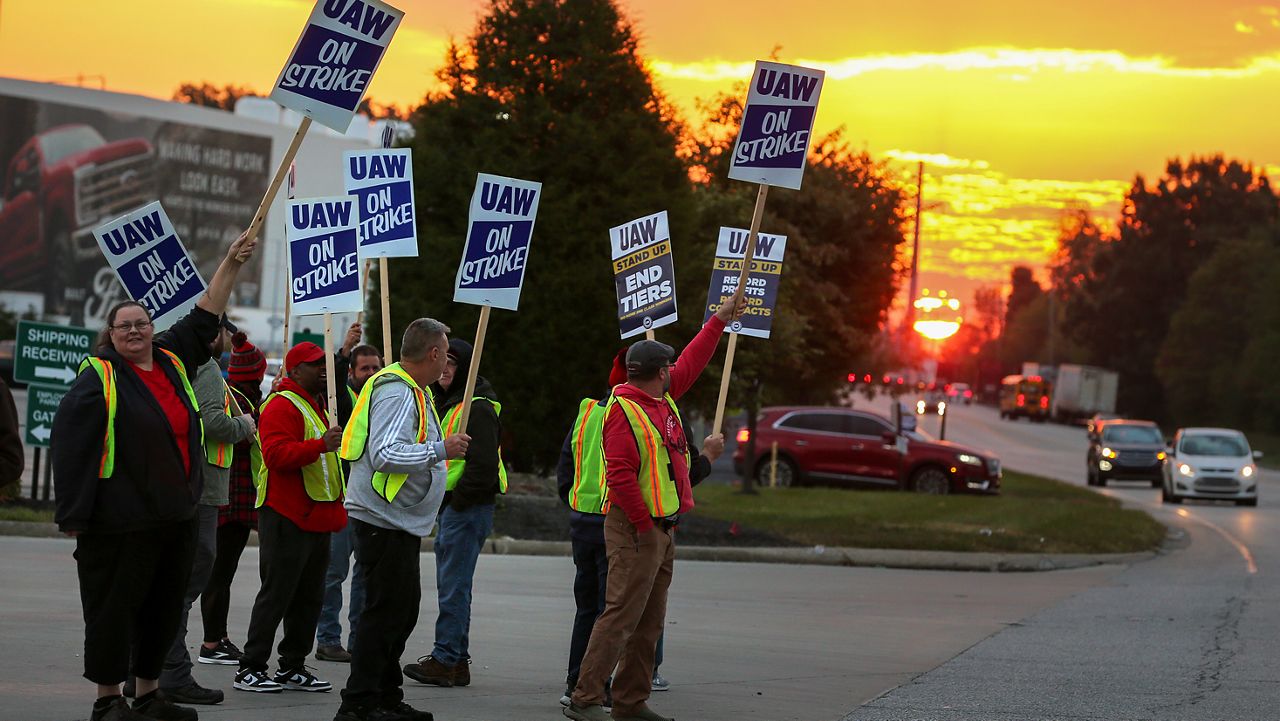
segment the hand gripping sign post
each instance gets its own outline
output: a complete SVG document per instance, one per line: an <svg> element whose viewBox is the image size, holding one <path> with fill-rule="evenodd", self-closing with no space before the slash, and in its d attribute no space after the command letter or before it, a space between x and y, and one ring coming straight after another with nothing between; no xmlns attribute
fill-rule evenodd
<svg viewBox="0 0 1280 721"><path fill-rule="evenodd" d="M731 334L726 359L726 370L721 379L720 400L714 427L718 431L723 418L723 400L727 395L728 385L738 334L766 339L770 337L785 252L786 236L758 233L756 251L744 292L746 307L742 317L726 326L725 332ZM703 322L709 319L723 303L730 302L738 295L749 234L749 230L721 227Z"/></svg>
<svg viewBox="0 0 1280 721"><path fill-rule="evenodd" d="M304 116L274 175L249 227L249 239L255 238L270 206L313 120L340 133L346 133L357 108L403 16L403 12L379 0L317 0L305 26L269 97L282 106L293 110Z"/></svg>
<svg viewBox="0 0 1280 721"><path fill-rule="evenodd" d="M357 242L357 212L354 199L348 196L293 200L288 203L286 233L289 261L289 290L294 312L300 315L323 314L328 401L331 427L337 427L336 382L333 356L329 349L333 346L332 313L359 311L364 306Z"/></svg>
<svg viewBox="0 0 1280 721"><path fill-rule="evenodd" d="M360 254L362 258L377 258L379 265L383 335L386 357L391 358L391 329L387 261L388 257L416 257L418 253L413 197L411 150L385 148L365 151L350 151L344 154L345 190L356 200L360 216L359 229Z"/></svg>
<svg viewBox="0 0 1280 721"><path fill-rule="evenodd" d="M742 267L733 301L735 306L746 288L769 187L776 186L799 190L801 186L812 131L825 74L820 70L757 60L751 82L738 136L734 145L728 178L760 184L745 249ZM736 341L736 333L730 337L713 431L718 433L721 428Z"/></svg>
<svg viewBox="0 0 1280 721"><path fill-rule="evenodd" d="M625 339L644 332L648 339L653 339L653 329L676 322L677 312L670 234L666 210L609 229L618 302L618 314L621 336Z"/></svg>
<svg viewBox="0 0 1280 721"><path fill-rule="evenodd" d="M129 296L144 306L156 327L163 327L192 308L207 288L160 203L156 201L94 229L93 234L109 264L116 273Z"/></svg>
<svg viewBox="0 0 1280 721"><path fill-rule="evenodd" d="M541 193L541 183L479 173L470 208L467 239L455 281L454 302L481 305L476 338L463 396L464 404L458 433L466 433L491 306L513 311L517 309L530 248L533 229Z"/></svg>

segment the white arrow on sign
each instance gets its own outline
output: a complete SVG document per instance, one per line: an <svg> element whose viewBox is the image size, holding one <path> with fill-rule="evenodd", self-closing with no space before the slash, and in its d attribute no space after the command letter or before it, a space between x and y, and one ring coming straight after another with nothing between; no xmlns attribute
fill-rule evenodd
<svg viewBox="0 0 1280 721"><path fill-rule="evenodd" d="M51 429L42 425L40 425L30 430L31 435L42 442L47 442L51 435Z"/></svg>
<svg viewBox="0 0 1280 721"><path fill-rule="evenodd" d="M69 384L76 378L76 373L70 368L65 366L56 368L38 367L34 369L34 375L38 378L48 378L60 380L63 384Z"/></svg>

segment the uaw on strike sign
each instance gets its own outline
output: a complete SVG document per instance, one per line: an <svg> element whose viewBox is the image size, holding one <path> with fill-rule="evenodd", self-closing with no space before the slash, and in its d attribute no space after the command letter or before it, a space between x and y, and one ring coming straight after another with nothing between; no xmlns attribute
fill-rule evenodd
<svg viewBox="0 0 1280 721"><path fill-rule="evenodd" d="M270 95L270 99L341 133L345 133L376 69L403 16L403 12L379 0L318 0L301 34Z"/></svg>
<svg viewBox="0 0 1280 721"><path fill-rule="evenodd" d="M666 210L610 229L613 265L618 301L618 318L623 339L676 322L677 312L670 235Z"/></svg>
<svg viewBox="0 0 1280 721"><path fill-rule="evenodd" d="M824 75L824 71L757 60L739 133L734 146L728 178L794 189L800 189Z"/></svg>
<svg viewBox="0 0 1280 721"><path fill-rule="evenodd" d="M205 290L206 286L160 203L156 201L93 230L93 234L110 266L116 273L128 294L145 308L157 327L164 327L193 307Z"/></svg>
<svg viewBox="0 0 1280 721"><path fill-rule="evenodd" d="M742 317L727 326L725 331L761 338L769 338L779 287L786 242L786 236L758 233L754 257L744 293L746 308ZM704 324L723 303L731 299L736 291L745 253L749 230L721 227L704 317Z"/></svg>
<svg viewBox="0 0 1280 721"><path fill-rule="evenodd" d="M467 239L455 281L454 301L478 305L485 305L515 311L518 306L541 190L541 183L480 173L478 177L470 209Z"/></svg>
<svg viewBox="0 0 1280 721"><path fill-rule="evenodd" d="M360 257L416 257L418 253L413 203L413 186L411 153L410 149L377 149L373 150L349 151L344 154L344 181L347 192L355 198L359 210Z"/></svg>
<svg viewBox="0 0 1280 721"><path fill-rule="evenodd" d="M326 313L355 312L363 309L363 302L357 244L357 212L354 199L349 196L288 200L286 234L289 257L289 287L293 313L300 316Z"/></svg>

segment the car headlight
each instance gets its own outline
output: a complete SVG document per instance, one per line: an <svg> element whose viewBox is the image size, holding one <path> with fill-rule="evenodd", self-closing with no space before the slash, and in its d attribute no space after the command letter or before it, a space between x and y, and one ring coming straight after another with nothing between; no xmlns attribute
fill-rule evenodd
<svg viewBox="0 0 1280 721"><path fill-rule="evenodd" d="M969 454L959 454L957 457L960 463L978 466L983 466L984 464L982 458Z"/></svg>
<svg viewBox="0 0 1280 721"><path fill-rule="evenodd" d="M1108 447L1104 447L1101 451L1101 455L1105 458L1112 459L1116 458L1117 454L1114 450Z"/></svg>
<svg viewBox="0 0 1280 721"><path fill-rule="evenodd" d="M1252 465L1247 465L1241 469L1241 475L1245 478L1249 478L1253 476L1256 472L1256 466Z"/></svg>
<svg viewBox="0 0 1280 721"><path fill-rule="evenodd" d="M1156 456L1157 460L1163 461L1168 457L1165 451L1159 451Z"/></svg>
<svg viewBox="0 0 1280 721"><path fill-rule="evenodd" d="M1180 474L1186 477L1194 477L1195 473L1194 469L1186 463L1183 463L1178 466L1178 470Z"/></svg>

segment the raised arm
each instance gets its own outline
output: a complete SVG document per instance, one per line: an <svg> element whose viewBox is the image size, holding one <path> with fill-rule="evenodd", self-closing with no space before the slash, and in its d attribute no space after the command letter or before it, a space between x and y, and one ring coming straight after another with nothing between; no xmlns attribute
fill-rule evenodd
<svg viewBox="0 0 1280 721"><path fill-rule="evenodd" d="M257 245L257 239L247 239L248 231L244 231L229 247L226 256L220 264L209 284L205 294L197 302L197 306L215 315L220 315L226 311L227 305L238 274L242 266L252 257Z"/></svg>

